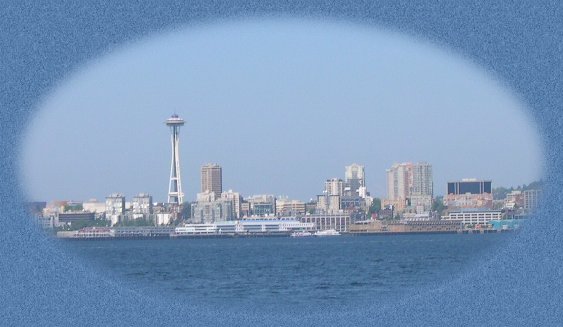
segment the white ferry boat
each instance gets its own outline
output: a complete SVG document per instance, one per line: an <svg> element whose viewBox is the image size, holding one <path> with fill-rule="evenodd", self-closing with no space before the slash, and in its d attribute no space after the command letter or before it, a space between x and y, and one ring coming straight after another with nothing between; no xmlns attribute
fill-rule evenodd
<svg viewBox="0 0 563 327"><path fill-rule="evenodd" d="M334 229L330 229L328 230L318 231L313 235L318 236L337 236L341 235L340 232L339 232Z"/></svg>
<svg viewBox="0 0 563 327"><path fill-rule="evenodd" d="M304 237L313 236L313 234L309 232L305 231L297 231L299 232L294 232L289 235L292 237Z"/></svg>

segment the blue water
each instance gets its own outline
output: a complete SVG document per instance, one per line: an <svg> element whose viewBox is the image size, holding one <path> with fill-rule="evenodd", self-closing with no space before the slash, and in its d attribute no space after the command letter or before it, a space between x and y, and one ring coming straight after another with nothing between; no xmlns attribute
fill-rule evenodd
<svg viewBox="0 0 563 327"><path fill-rule="evenodd" d="M244 307L269 306L275 305L316 306L339 304L348 305L363 305L380 299L400 296L414 287L438 284L456 276L464 267L488 251L492 251L511 235L501 234L471 235L443 234L428 234L424 235L346 236L319 238L250 238L143 240L66 241L66 245L74 250L81 256L108 270L112 278L117 278L142 292L163 292L178 300L217 307L239 305Z"/></svg>

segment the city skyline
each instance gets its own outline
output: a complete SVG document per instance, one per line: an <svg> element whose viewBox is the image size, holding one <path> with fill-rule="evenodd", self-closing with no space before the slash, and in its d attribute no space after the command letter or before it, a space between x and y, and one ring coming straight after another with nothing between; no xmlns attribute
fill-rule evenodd
<svg viewBox="0 0 563 327"><path fill-rule="evenodd" d="M375 197L385 197L385 169L397 162L431 161L435 174L435 194L444 194L446 181L469 177L492 179L496 186L514 186L540 179L542 157L537 134L516 98L478 68L433 46L402 37L344 25L306 24L299 26L272 23L261 27L272 33L257 32L251 24L172 34L112 54L81 71L45 100L43 107L31 125L22 155L22 177L31 200L81 198L102 198L115 191L132 195L141 192L151 193L157 201L165 201L163 180L168 173L169 148L165 129L161 128L162 119L175 111L186 120L180 150L185 198L194 198L199 186L199 165L215 161L224 167L224 187L245 194L279 194L306 200L318 193L327 177L343 177L342 167L356 161L366 166L366 185ZM240 65L234 67L219 63L222 58L216 44L221 44ZM154 82L131 79L130 71L154 77ZM236 39L257 51L250 53L239 44L229 41ZM69 115L71 108L81 107L80 116ZM80 119L83 129L76 129L75 118ZM439 97L431 95L436 88L441 91ZM102 134L94 126L105 126ZM295 33L304 28L308 33ZM112 110L111 115L99 111Z"/></svg>
<svg viewBox="0 0 563 327"><path fill-rule="evenodd" d="M319 196L324 195L338 196L349 195L358 195L362 197L368 196L382 200L389 200L389 204L397 205L393 201L403 201L428 196L431 203L436 197L445 197L453 192L452 185L462 183L487 181L489 193L496 188L516 188L527 184L541 182L541 179L517 185L494 185L494 180L470 177L459 177L447 181L446 193L440 194L433 194L434 185L431 162L395 162L390 168L386 169L387 179L386 192L382 195L373 195L368 188L363 186L355 190L353 189L354 181L348 178L349 167L361 167L361 186L364 182L365 167L361 164L353 163L344 167L342 177L332 177L324 180L324 190L322 188L308 199L292 198L304 202L317 201ZM204 198L220 199L234 193L245 199L265 195L284 201L290 198L285 194L277 194L270 192L244 194L232 188L224 189L222 182L222 166L216 163L207 163L200 166L200 190L192 197L185 198L185 202L197 202L200 196ZM93 201L101 201L105 198L117 196L125 198L129 197L134 199L139 197L150 196L152 201L152 193L141 191L134 192L130 194L114 191L100 198L92 197L80 198L58 198L42 199L29 202L49 202L82 201L86 202ZM176 204L174 201L155 201L151 203L169 203ZM423 208L428 209L429 204L425 204ZM397 184L397 175L401 181ZM425 173L417 173L417 170ZM455 194L463 194L456 191ZM391 183L394 178L395 184Z"/></svg>

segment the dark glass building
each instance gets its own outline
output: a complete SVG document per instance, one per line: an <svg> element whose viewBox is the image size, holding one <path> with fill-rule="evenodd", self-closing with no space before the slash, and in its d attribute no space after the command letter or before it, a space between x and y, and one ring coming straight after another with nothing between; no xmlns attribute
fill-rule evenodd
<svg viewBox="0 0 563 327"><path fill-rule="evenodd" d="M492 182L489 180L461 180L463 181L452 182L448 182L447 189L448 194L453 194L457 195L462 194L475 194L492 193Z"/></svg>

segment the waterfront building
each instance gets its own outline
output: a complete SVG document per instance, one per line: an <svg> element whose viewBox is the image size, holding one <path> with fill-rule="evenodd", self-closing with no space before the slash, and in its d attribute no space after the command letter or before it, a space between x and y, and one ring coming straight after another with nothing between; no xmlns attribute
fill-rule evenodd
<svg viewBox="0 0 563 327"><path fill-rule="evenodd" d="M106 197L105 208L105 215L107 220L110 220L112 225L114 225L123 220L125 212L125 198L122 194L118 193L114 193Z"/></svg>
<svg viewBox="0 0 563 327"><path fill-rule="evenodd" d="M216 164L209 163L211 164L202 165L201 170L201 192L214 192L217 199L222 193L222 167Z"/></svg>
<svg viewBox="0 0 563 327"><path fill-rule="evenodd" d="M59 224L66 223L71 223L79 221L93 221L95 218L95 213L87 212L61 212L57 214L57 220Z"/></svg>
<svg viewBox="0 0 563 327"><path fill-rule="evenodd" d="M245 199L245 201L249 203L250 216L271 216L275 215L276 205L276 198L272 195L254 195Z"/></svg>
<svg viewBox="0 0 563 327"><path fill-rule="evenodd" d="M329 195L325 193L324 195L317 195L316 209L315 212L318 213L336 213L340 212L341 206L340 208L341 202L341 195Z"/></svg>
<svg viewBox="0 0 563 327"><path fill-rule="evenodd" d="M184 125L184 120L175 114L166 120L165 124L170 128L171 134L171 165L168 196L168 202L176 205L177 206L181 205L184 201L184 195L182 190L181 175L179 153L179 137L180 127Z"/></svg>
<svg viewBox="0 0 563 327"><path fill-rule="evenodd" d="M319 231L333 229L339 232L347 232L349 228L350 224L350 215L342 213L334 213L330 214L319 214L307 215L300 218L301 222L306 223L313 223L315 231Z"/></svg>
<svg viewBox="0 0 563 327"><path fill-rule="evenodd" d="M527 190L523 192L523 205L524 209L528 210L532 210L536 209L538 205L539 199L541 197L542 191L539 189L534 189L532 190Z"/></svg>
<svg viewBox="0 0 563 327"><path fill-rule="evenodd" d="M103 227L85 227L75 232L74 237L77 238L111 238L115 237L115 231L113 228Z"/></svg>
<svg viewBox="0 0 563 327"><path fill-rule="evenodd" d="M379 233L383 234L388 233L392 234L395 233L457 233L463 231L463 224L457 221L435 220L420 220L398 221L365 220L367 221L360 221L350 225L350 233L362 234L363 233Z"/></svg>
<svg viewBox="0 0 563 327"><path fill-rule="evenodd" d="M295 231L309 231L314 230L314 225L311 223L304 223L297 220L288 220L268 219L266 220L243 220L220 222L204 224L187 224L184 226L176 227L175 232L175 236L180 236L214 234L266 234L287 233Z"/></svg>
<svg viewBox="0 0 563 327"><path fill-rule="evenodd" d="M498 220L503 219L504 215L501 210L492 210L484 208L465 208L465 209L449 211L447 215L441 217L442 220L447 221L457 221L465 225L484 224L488 223L493 220Z"/></svg>
<svg viewBox="0 0 563 327"><path fill-rule="evenodd" d="M172 214L168 212L159 212L161 213L154 214L154 220L155 225L160 226L165 225L169 225L172 220Z"/></svg>
<svg viewBox="0 0 563 327"><path fill-rule="evenodd" d="M115 237L122 238L135 238L158 237L169 237L175 231L175 227L171 226L165 226L167 227L159 226L144 226L140 227L119 227L113 228Z"/></svg>
<svg viewBox="0 0 563 327"><path fill-rule="evenodd" d="M134 215L145 215L145 216L153 213L153 200L151 195L146 193L140 193L134 197L133 198L131 206L131 210Z"/></svg>
<svg viewBox="0 0 563 327"><path fill-rule="evenodd" d="M285 217L290 216L300 216L306 213L305 207L305 203L303 201L295 200L290 200L286 197L278 197L275 202L276 210L276 215L281 217L281 216Z"/></svg>
<svg viewBox="0 0 563 327"><path fill-rule="evenodd" d="M233 190L228 190L230 191L221 193L221 199L232 201L232 205L234 212L234 218L239 220L242 216L241 215L241 208L243 200L242 196L237 192L233 192Z"/></svg>
<svg viewBox="0 0 563 327"><path fill-rule="evenodd" d="M114 193L106 197L105 207L105 211L106 215L121 215L125 213L125 198L122 194L118 193Z"/></svg>
<svg viewBox="0 0 563 327"><path fill-rule="evenodd" d="M348 166L345 166L345 182L346 188L348 188L350 193L349 196L355 196L359 195L359 191L360 187L365 187L365 166L354 163Z"/></svg>
<svg viewBox="0 0 563 327"><path fill-rule="evenodd" d="M444 197L444 205L450 209L465 208L485 208L492 209L493 205L492 182L490 180L462 179L461 181L449 182L447 184L447 190L448 194Z"/></svg>
<svg viewBox="0 0 563 327"><path fill-rule="evenodd" d="M235 213L232 200L225 198L216 199L214 193L209 191L198 194L198 201L191 204L191 221L198 223L211 223L219 221L226 221L235 219L234 217Z"/></svg>

